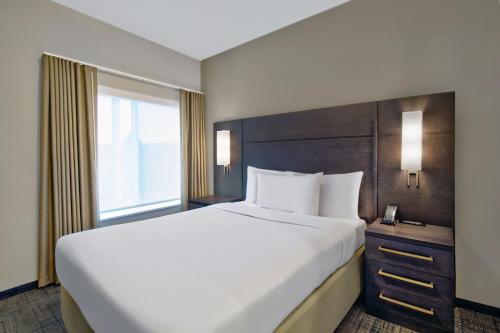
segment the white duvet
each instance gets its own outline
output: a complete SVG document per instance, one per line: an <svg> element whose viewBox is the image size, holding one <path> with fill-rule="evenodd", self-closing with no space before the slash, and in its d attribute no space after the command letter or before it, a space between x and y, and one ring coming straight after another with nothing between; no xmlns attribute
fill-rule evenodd
<svg viewBox="0 0 500 333"><path fill-rule="evenodd" d="M300 215L260 208L243 203L227 203L155 219L98 229L65 236L58 241L56 249L56 268L60 281L73 297L92 328L98 332L271 332L316 288L332 273L351 258L356 249L364 242L362 235L366 224L361 220L338 219Z"/></svg>

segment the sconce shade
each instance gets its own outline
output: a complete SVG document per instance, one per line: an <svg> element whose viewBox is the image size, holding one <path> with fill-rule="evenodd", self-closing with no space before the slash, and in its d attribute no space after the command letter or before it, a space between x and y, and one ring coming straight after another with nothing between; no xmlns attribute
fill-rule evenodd
<svg viewBox="0 0 500 333"><path fill-rule="evenodd" d="M216 137L217 143L217 165L221 165L226 166L230 165L230 131L226 130L221 130L223 131L217 131L217 139Z"/></svg>
<svg viewBox="0 0 500 333"><path fill-rule="evenodd" d="M422 169L422 134L423 112L421 111L402 112L402 143L401 166L401 170L412 172L421 171Z"/></svg>

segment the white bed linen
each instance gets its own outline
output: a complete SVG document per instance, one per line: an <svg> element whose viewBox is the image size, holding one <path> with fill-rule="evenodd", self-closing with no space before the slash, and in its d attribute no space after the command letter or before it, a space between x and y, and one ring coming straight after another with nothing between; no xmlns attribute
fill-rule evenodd
<svg viewBox="0 0 500 333"><path fill-rule="evenodd" d="M320 190L323 177L323 173L306 176L281 176L259 173L257 176L257 194L256 205L261 207L309 215L317 216L319 207L320 197Z"/></svg>
<svg viewBox="0 0 500 333"><path fill-rule="evenodd" d="M97 332L272 332L286 317L298 305L335 270L349 260L360 245L359 230L366 226L362 220L339 219L302 215L260 208L244 203L228 203L190 211L165 217L88 231L65 236L58 241L56 251L56 269L61 282L73 297L92 328Z"/></svg>

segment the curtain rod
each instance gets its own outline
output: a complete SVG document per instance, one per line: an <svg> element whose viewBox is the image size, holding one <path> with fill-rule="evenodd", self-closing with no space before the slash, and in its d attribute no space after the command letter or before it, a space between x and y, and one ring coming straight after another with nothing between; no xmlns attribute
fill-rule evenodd
<svg viewBox="0 0 500 333"><path fill-rule="evenodd" d="M188 88L156 80L147 78L117 70L106 67L101 66L86 62L71 58L47 52L43 52L43 54L60 58L85 65L96 67L99 71L139 81L149 83L155 85L181 90L185 90L198 93L203 94L203 92Z"/></svg>

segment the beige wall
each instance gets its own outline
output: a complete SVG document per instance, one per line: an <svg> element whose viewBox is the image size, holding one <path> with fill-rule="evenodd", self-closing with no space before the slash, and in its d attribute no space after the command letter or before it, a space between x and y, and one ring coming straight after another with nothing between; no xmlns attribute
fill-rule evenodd
<svg viewBox="0 0 500 333"><path fill-rule="evenodd" d="M500 297L500 168L500 6L498 0L354 0L344 5L208 59L202 62L202 86L206 94L209 156L209 165L212 166L212 123L217 121L320 107L456 90L456 229L457 297L500 307Z"/></svg>
<svg viewBox="0 0 500 333"><path fill-rule="evenodd" d="M131 73L196 89L200 87L200 62L80 14L47 0L0 0L0 7L0 278L0 291L36 280L37 256L37 195L39 132L39 114L40 58L43 51L59 54Z"/></svg>

